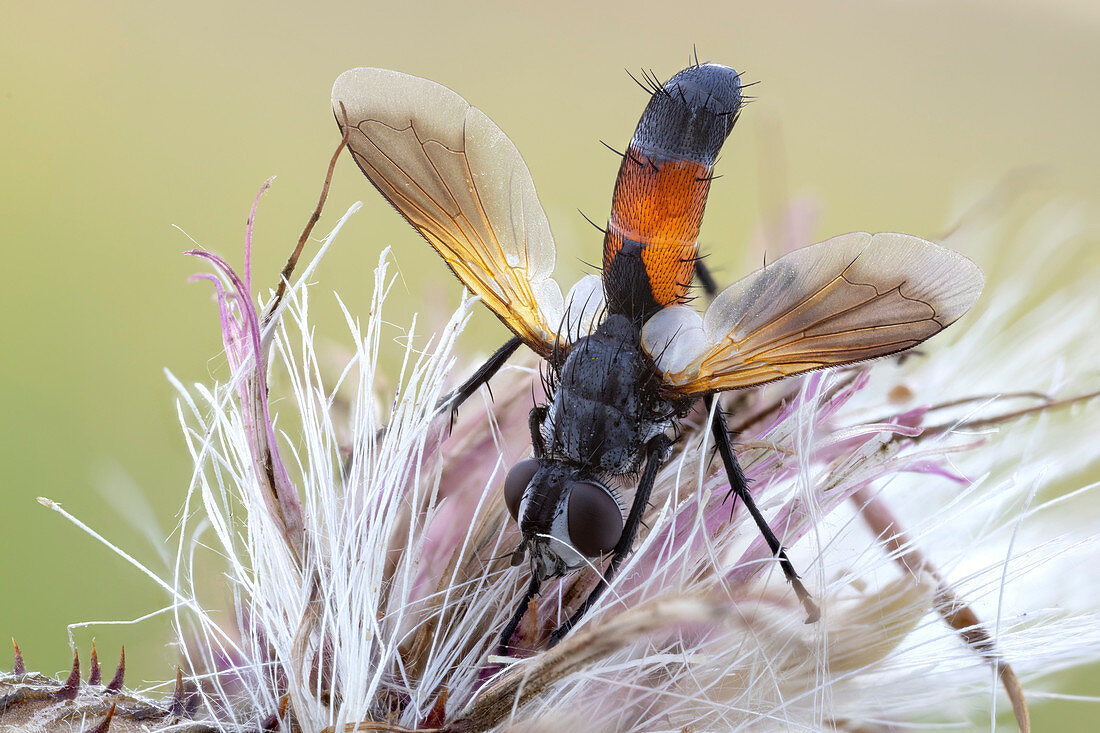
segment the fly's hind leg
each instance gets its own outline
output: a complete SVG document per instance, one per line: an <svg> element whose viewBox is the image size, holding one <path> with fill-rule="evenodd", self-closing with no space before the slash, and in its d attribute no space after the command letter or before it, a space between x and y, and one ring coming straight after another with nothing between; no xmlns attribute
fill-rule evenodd
<svg viewBox="0 0 1100 733"><path fill-rule="evenodd" d="M772 552L778 560L786 578L792 587L807 613L807 623L814 623L820 618L820 611L801 581L783 546L776 537L757 507L748 489L748 482L736 458L720 407L715 407L716 395L709 395L704 399L708 411L713 412L711 428L730 483L730 494L743 501ZM700 258L695 261L695 275L711 301L718 294L718 287L710 272Z"/></svg>
<svg viewBox="0 0 1100 733"><path fill-rule="evenodd" d="M713 300L719 292L717 283L709 269L704 263L702 257L700 256L695 259L695 267L694 274L707 296L708 300Z"/></svg>
<svg viewBox="0 0 1100 733"><path fill-rule="evenodd" d="M783 546L776 537L757 507L748 489L748 483L733 451L728 431L720 408L715 408L713 394L704 398L707 409L713 413L711 425L713 434L730 482L730 494L742 500L772 552L779 562L785 576L805 609L807 616L806 623L815 623L820 617L820 611L801 581Z"/></svg>

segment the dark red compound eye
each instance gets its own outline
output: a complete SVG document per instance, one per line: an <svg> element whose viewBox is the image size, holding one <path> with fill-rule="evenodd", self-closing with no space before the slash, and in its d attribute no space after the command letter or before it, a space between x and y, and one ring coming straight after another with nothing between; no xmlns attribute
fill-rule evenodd
<svg viewBox="0 0 1100 733"><path fill-rule="evenodd" d="M506 477L504 485L504 496L507 507L512 517L518 521L518 513L520 502L527 487L539 467L539 461L533 458L522 460L513 466Z"/></svg>
<svg viewBox="0 0 1100 733"><path fill-rule="evenodd" d="M623 518L617 502L606 489L595 483L583 481L572 483L568 501L568 529L570 541L577 550L588 557L596 557L612 550L619 542L623 528Z"/></svg>

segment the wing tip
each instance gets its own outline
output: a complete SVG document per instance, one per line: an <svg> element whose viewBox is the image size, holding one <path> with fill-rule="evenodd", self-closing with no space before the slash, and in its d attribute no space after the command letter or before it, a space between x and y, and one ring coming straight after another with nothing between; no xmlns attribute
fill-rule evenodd
<svg viewBox="0 0 1100 733"><path fill-rule="evenodd" d="M356 67L347 70L338 75L333 84L331 95L333 107L337 108L339 102L347 102L360 91L376 72L383 72L387 70L368 67Z"/></svg>
<svg viewBox="0 0 1100 733"><path fill-rule="evenodd" d="M331 95L332 107L339 117L339 103L344 103L352 119L364 114L380 113L384 116L400 109L405 114L410 105L423 107L423 112L431 112L434 107L443 110L444 116L452 116L456 108L463 113L470 107L468 102L448 87L432 80L394 70L374 67L356 67L340 73L333 84Z"/></svg>
<svg viewBox="0 0 1100 733"><path fill-rule="evenodd" d="M937 318L945 328L963 316L978 300L984 288L985 278L980 266L963 254L946 246L912 235L896 232L880 232L872 235L869 244L880 244L885 246L904 247L919 251L919 256L927 262L931 273L942 276L935 282L924 283L923 287L934 302Z"/></svg>

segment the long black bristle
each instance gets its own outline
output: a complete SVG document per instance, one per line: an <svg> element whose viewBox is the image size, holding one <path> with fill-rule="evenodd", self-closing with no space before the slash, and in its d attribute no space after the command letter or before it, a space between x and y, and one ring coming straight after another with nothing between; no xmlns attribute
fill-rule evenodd
<svg viewBox="0 0 1100 733"><path fill-rule="evenodd" d="M595 228L603 234L606 235L606 230L591 219L581 210L579 208L578 211L585 220Z"/></svg>
<svg viewBox="0 0 1100 733"><path fill-rule="evenodd" d="M621 158L625 158L626 153L620 151L613 147L602 139L598 141L605 147L609 150L613 152Z"/></svg>

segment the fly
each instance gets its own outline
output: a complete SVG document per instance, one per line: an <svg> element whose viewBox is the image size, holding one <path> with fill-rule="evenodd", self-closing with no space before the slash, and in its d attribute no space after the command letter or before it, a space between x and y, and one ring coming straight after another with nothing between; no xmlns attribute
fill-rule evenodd
<svg viewBox="0 0 1100 733"><path fill-rule="evenodd" d="M526 593L500 638L503 651L542 584L602 558L610 558L597 587L550 638L555 644L594 604L631 550L659 469L671 457L675 427L703 399L734 500L743 501L812 622L820 613L748 490L714 395L811 371L889 355L913 347L952 324L976 301L984 281L978 266L960 254L910 235L851 233L796 250L719 292L699 260L697 238L717 155L736 122L744 101L740 74L725 65L695 63L662 84L647 78L648 102L621 163L604 240L602 276L583 276L564 297L553 277L555 246L529 171L511 140L485 115L442 84L390 70L359 68L341 74L333 87L333 110L356 163L379 191L443 258L452 271L514 334L447 402L452 411L486 382L523 343L547 360L551 389L546 403L529 412L533 457L516 463L504 481L504 498L523 535L512 564L528 561L531 577ZM611 486L624 475L640 476L627 514ZM703 314L686 304L692 279L698 278L712 300Z"/></svg>

